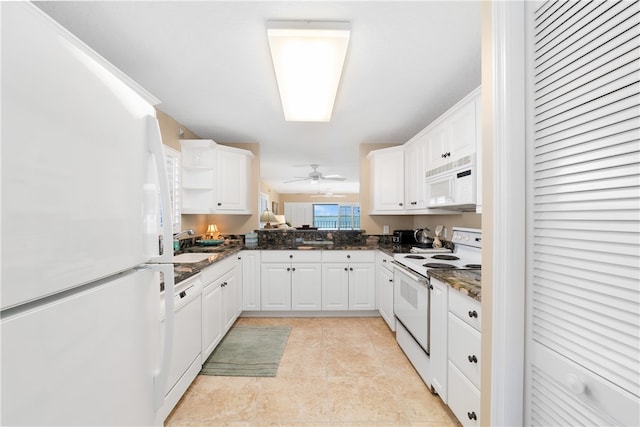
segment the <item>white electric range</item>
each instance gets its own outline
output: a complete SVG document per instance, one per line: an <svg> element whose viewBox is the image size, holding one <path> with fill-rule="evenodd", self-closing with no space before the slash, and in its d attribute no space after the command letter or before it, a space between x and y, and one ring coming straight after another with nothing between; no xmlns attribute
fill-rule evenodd
<svg viewBox="0 0 640 427"><path fill-rule="evenodd" d="M394 254L394 260L416 273L426 278L428 269L439 269L470 268L477 269L481 268L481 229L461 228L454 227L452 231L452 241L454 244L454 250L440 248L434 249L421 249L409 254Z"/></svg>
<svg viewBox="0 0 640 427"><path fill-rule="evenodd" d="M394 314L397 320L396 340L427 385L431 387L430 362L430 328L431 294L432 287L429 280L428 271L435 269L481 269L481 231L477 229L461 228L454 227L452 231L453 251L440 249L422 249L420 253L400 254L394 254Z"/></svg>

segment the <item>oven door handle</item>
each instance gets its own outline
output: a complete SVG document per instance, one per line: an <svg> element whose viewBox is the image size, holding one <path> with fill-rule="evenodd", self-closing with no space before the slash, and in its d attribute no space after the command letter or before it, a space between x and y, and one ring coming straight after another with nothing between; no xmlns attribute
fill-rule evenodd
<svg viewBox="0 0 640 427"><path fill-rule="evenodd" d="M418 274L406 266L394 260L392 263L400 268L401 271L415 281L418 282L426 287L429 287L429 280L428 278Z"/></svg>

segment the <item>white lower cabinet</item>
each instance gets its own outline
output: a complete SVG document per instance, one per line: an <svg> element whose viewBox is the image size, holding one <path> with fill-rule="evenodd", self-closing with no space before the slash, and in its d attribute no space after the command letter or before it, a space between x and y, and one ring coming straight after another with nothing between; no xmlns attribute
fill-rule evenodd
<svg viewBox="0 0 640 427"><path fill-rule="evenodd" d="M469 297L451 288L449 292L448 335L448 345L447 349L448 359L448 404L451 409L463 426L476 426L480 424L480 379L481 319L480 302Z"/></svg>
<svg viewBox="0 0 640 427"><path fill-rule="evenodd" d="M378 258L376 275L378 298L379 313L392 331L396 331L396 323L393 308L393 270L391 262L392 262L394 258L382 252L378 252Z"/></svg>
<svg viewBox="0 0 640 427"><path fill-rule="evenodd" d="M223 276L220 285L222 289L223 304L222 308L223 330L226 332L233 324L237 318L238 315L237 310L237 291L238 285L236 269L235 267L234 269Z"/></svg>
<svg viewBox="0 0 640 427"><path fill-rule="evenodd" d="M322 310L375 310L377 306L376 295L375 266L375 251L322 251Z"/></svg>
<svg viewBox="0 0 640 427"><path fill-rule="evenodd" d="M430 334L430 350L432 381L431 383L434 390L440 396L444 403L448 403L448 385L447 381L448 369L448 336L449 332L448 323L448 298L449 286L432 277L430 280L431 289Z"/></svg>
<svg viewBox="0 0 640 427"><path fill-rule="evenodd" d="M247 311L255 311L261 309L261 252L258 250L245 250L240 252L242 276L241 286L242 296L240 300L242 303L242 310Z"/></svg>
<svg viewBox="0 0 640 427"><path fill-rule="evenodd" d="M291 251L269 250L261 252L260 274L259 309L255 304L251 304L253 310L270 311L373 310L377 308L375 269L375 259L376 251ZM248 289L254 292L253 296L242 296L245 301L244 309L248 310L247 298L256 299L256 291L253 285Z"/></svg>
<svg viewBox="0 0 640 427"><path fill-rule="evenodd" d="M221 341L223 334L223 330L222 326L223 322L222 315L222 305L223 303L221 282L217 281L207 286L203 291L202 312L202 363L204 363L215 347Z"/></svg>
<svg viewBox="0 0 640 427"><path fill-rule="evenodd" d="M263 263L261 267L261 310L291 310L291 264L287 263Z"/></svg>
<svg viewBox="0 0 640 427"><path fill-rule="evenodd" d="M322 263L322 310L348 310L349 306L349 277L346 265L342 263Z"/></svg>
<svg viewBox="0 0 640 427"><path fill-rule="evenodd" d="M291 310L321 310L321 301L322 297L321 284L321 266L317 263L293 263L291 274Z"/></svg>
<svg viewBox="0 0 640 427"><path fill-rule="evenodd" d="M233 324L238 316L237 304L238 293L237 288L238 284L237 265L238 260L236 256L231 256L201 271L203 285L202 296L202 345L201 362L204 363L225 334Z"/></svg>
<svg viewBox="0 0 640 427"><path fill-rule="evenodd" d="M455 364L449 362L448 384L449 388L448 392L449 396L447 404L463 426L476 426L480 425L480 392L457 368Z"/></svg>
<svg viewBox="0 0 640 427"><path fill-rule="evenodd" d="M308 252L300 251L274 251L262 251L261 278L261 311L321 310L322 306L321 275L321 255L319 251Z"/></svg>

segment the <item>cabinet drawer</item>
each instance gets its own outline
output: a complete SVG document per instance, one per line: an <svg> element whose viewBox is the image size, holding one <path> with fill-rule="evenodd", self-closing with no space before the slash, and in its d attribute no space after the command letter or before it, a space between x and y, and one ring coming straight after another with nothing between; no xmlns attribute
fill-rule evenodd
<svg viewBox="0 0 640 427"><path fill-rule="evenodd" d="M453 314L449 313L449 331L448 354L448 358L478 389L480 386L480 364L481 334L476 330L461 320Z"/></svg>
<svg viewBox="0 0 640 427"><path fill-rule="evenodd" d="M378 261L379 265L387 270L392 273L393 273L393 267L392 260L393 262L393 257L386 254L380 251L378 253Z"/></svg>
<svg viewBox="0 0 640 427"><path fill-rule="evenodd" d="M375 262L375 251L366 250L362 251L355 251L333 250L326 250L322 252L322 262Z"/></svg>
<svg viewBox="0 0 640 427"><path fill-rule="evenodd" d="M237 266L238 260L238 254L234 254L222 260L216 262L201 271L202 282L205 287L215 281L223 275Z"/></svg>
<svg viewBox="0 0 640 427"><path fill-rule="evenodd" d="M458 291L452 290L449 294L449 311L454 313L461 319L479 331L481 330L481 306L480 302L465 295Z"/></svg>
<svg viewBox="0 0 640 427"><path fill-rule="evenodd" d="M263 263L268 262L321 262L322 258L321 251L317 250L309 251L303 251L293 250L289 251L273 250L266 250L261 252L261 260Z"/></svg>
<svg viewBox="0 0 640 427"><path fill-rule="evenodd" d="M448 376L448 405L463 426L480 426L480 391L449 361Z"/></svg>

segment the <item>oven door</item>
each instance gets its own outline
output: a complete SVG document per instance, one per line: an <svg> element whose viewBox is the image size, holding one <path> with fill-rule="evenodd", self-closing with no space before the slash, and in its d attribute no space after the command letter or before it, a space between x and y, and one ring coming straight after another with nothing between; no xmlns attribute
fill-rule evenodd
<svg viewBox="0 0 640 427"><path fill-rule="evenodd" d="M428 355L430 350L429 328L430 293L428 279L410 271L406 268L396 265L394 268L394 313L396 317L414 338Z"/></svg>

